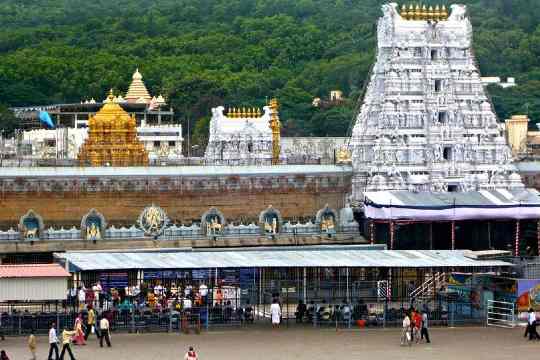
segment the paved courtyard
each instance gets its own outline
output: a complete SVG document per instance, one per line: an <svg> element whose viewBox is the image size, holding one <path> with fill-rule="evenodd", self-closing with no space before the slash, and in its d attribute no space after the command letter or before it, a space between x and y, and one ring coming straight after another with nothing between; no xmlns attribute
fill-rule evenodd
<svg viewBox="0 0 540 360"><path fill-rule="evenodd" d="M399 329L349 330L338 331L327 329L313 329L285 328L274 331L264 328L228 329L195 335L163 334L113 334L113 349L99 348L94 337L85 347L74 347L77 360L95 359L106 360L147 360L151 359L174 360L183 359L183 355L189 345L194 345L198 351L201 360L217 359L246 360L273 360L294 359L298 360L359 359L375 358L380 359L430 359L464 359L513 359L517 357L524 359L537 358L540 351L540 342L528 342L522 337L523 329L472 328L438 329L431 329L432 343L414 345L410 348L399 346ZM0 343L0 348L6 350L11 360L24 360L29 358L26 346L26 337L12 337ZM45 337L38 337L38 359L46 359L47 347Z"/></svg>

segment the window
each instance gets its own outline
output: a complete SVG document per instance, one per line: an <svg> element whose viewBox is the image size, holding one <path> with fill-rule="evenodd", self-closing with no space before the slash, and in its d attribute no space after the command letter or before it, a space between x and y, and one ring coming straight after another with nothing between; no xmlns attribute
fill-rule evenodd
<svg viewBox="0 0 540 360"><path fill-rule="evenodd" d="M168 144L169 147L174 147L176 146L176 142L174 141L169 141Z"/></svg>
<svg viewBox="0 0 540 360"><path fill-rule="evenodd" d="M442 88L442 80L438 79L436 80L434 80L434 91L436 92L440 92Z"/></svg>
<svg viewBox="0 0 540 360"><path fill-rule="evenodd" d="M457 192L458 190L458 186L456 185L448 185L448 192Z"/></svg>
<svg viewBox="0 0 540 360"><path fill-rule="evenodd" d="M438 114L438 123L442 124L446 123L447 117L447 113L444 111L440 111Z"/></svg>
<svg viewBox="0 0 540 360"><path fill-rule="evenodd" d="M249 153L250 151L250 154L253 150L253 144L250 142L247 147Z"/></svg>
<svg viewBox="0 0 540 360"><path fill-rule="evenodd" d="M154 146L155 148L159 148L160 146L160 141L154 141Z"/></svg>
<svg viewBox="0 0 540 360"><path fill-rule="evenodd" d="M437 50L431 50L430 54L431 58L431 60L437 60Z"/></svg>
<svg viewBox="0 0 540 360"><path fill-rule="evenodd" d="M414 57L422 57L422 49L421 47L418 47L414 48Z"/></svg>
<svg viewBox="0 0 540 360"><path fill-rule="evenodd" d="M56 140L54 139L46 139L45 142L45 146L50 147L55 147L56 145Z"/></svg>
<svg viewBox="0 0 540 360"><path fill-rule="evenodd" d="M448 161L451 160L451 147L448 146L443 149L443 158Z"/></svg>

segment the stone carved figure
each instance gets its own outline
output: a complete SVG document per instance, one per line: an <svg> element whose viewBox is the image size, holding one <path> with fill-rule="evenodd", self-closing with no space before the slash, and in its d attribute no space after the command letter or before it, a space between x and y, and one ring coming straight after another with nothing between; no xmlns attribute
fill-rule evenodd
<svg viewBox="0 0 540 360"><path fill-rule="evenodd" d="M453 4L449 6L451 11L448 20L451 21L462 21L465 19L466 11L466 6L464 5L457 4Z"/></svg>
<svg viewBox="0 0 540 360"><path fill-rule="evenodd" d="M488 98L482 85L472 49L471 25L466 13L466 6L452 5L449 21L410 21L405 17L401 17L393 3L382 6L382 14L378 23L377 61L375 65L354 125L350 143L353 157L353 200L362 202L364 192L370 189L401 190L413 185L407 177L405 186L391 177L385 180L386 168L394 164L399 168L409 167L412 162L418 167L414 171L426 174L431 178L441 178L440 182L433 185L434 189L445 190L448 183L460 184L467 175L479 175L478 188L483 187L488 180L485 176L490 168L498 167L511 168L511 164L503 160L508 154L501 148L507 148L506 141L494 141L493 136L498 130L494 124L495 116ZM510 180L506 179L496 183L500 187L511 188ZM476 136L484 127L490 139ZM399 141L404 135L408 136L407 148ZM429 192L429 181L420 188ZM374 166L376 170L373 174L368 174L368 169ZM395 141L385 142L384 137L392 137ZM452 163L443 162L447 154ZM448 147L452 150L448 154L443 151ZM470 186L459 186L464 189Z"/></svg>
<svg viewBox="0 0 540 360"><path fill-rule="evenodd" d="M90 226L86 228L86 233L87 231L86 238L89 240L101 240L101 232L98 226L97 227L95 222L92 222Z"/></svg>
<svg viewBox="0 0 540 360"><path fill-rule="evenodd" d="M165 212L159 207L155 205L152 205L145 208L141 213L139 217L138 223L141 228L147 235L156 236L162 234L166 227L168 223L168 219Z"/></svg>

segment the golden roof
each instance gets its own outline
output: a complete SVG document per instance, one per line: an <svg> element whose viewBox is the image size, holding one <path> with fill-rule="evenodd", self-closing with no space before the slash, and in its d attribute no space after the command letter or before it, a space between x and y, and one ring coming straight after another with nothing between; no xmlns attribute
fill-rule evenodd
<svg viewBox="0 0 540 360"><path fill-rule="evenodd" d="M132 77L132 81L130 85L127 93L124 99L131 103L149 103L152 98L149 93L142 79L142 75L137 68Z"/></svg>
<svg viewBox="0 0 540 360"><path fill-rule="evenodd" d="M104 105L94 116L90 116L88 123L89 130L88 137L80 148L78 156L81 165L102 166L108 165L115 166L139 166L148 164L148 155L142 143L138 140L136 130L136 121L134 116L130 116L119 104L114 101L114 96L111 89Z"/></svg>

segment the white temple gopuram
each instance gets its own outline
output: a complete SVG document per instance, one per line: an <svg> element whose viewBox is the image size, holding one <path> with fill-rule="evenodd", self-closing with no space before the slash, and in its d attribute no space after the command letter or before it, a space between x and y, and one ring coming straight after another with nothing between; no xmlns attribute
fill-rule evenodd
<svg viewBox="0 0 540 360"><path fill-rule="evenodd" d="M258 109L230 109L224 114L225 108L222 106L212 109L212 116L209 127L209 139L205 154L205 161L207 164L222 165L270 165L272 162L272 151L273 137L272 130L270 126L272 110L268 105L263 108L263 113Z"/></svg>
<svg viewBox="0 0 540 360"><path fill-rule="evenodd" d="M498 124L492 105L482 85L472 46L472 28L464 5L451 5L449 15L445 8L403 7L399 11L396 3L383 5L383 15L378 22L378 45L376 62L371 72L369 84L353 129L350 145L353 161L353 199L361 201L365 191L399 190L440 192L471 191L487 189L520 189L524 186L512 163L511 153L504 135L504 127Z"/></svg>

